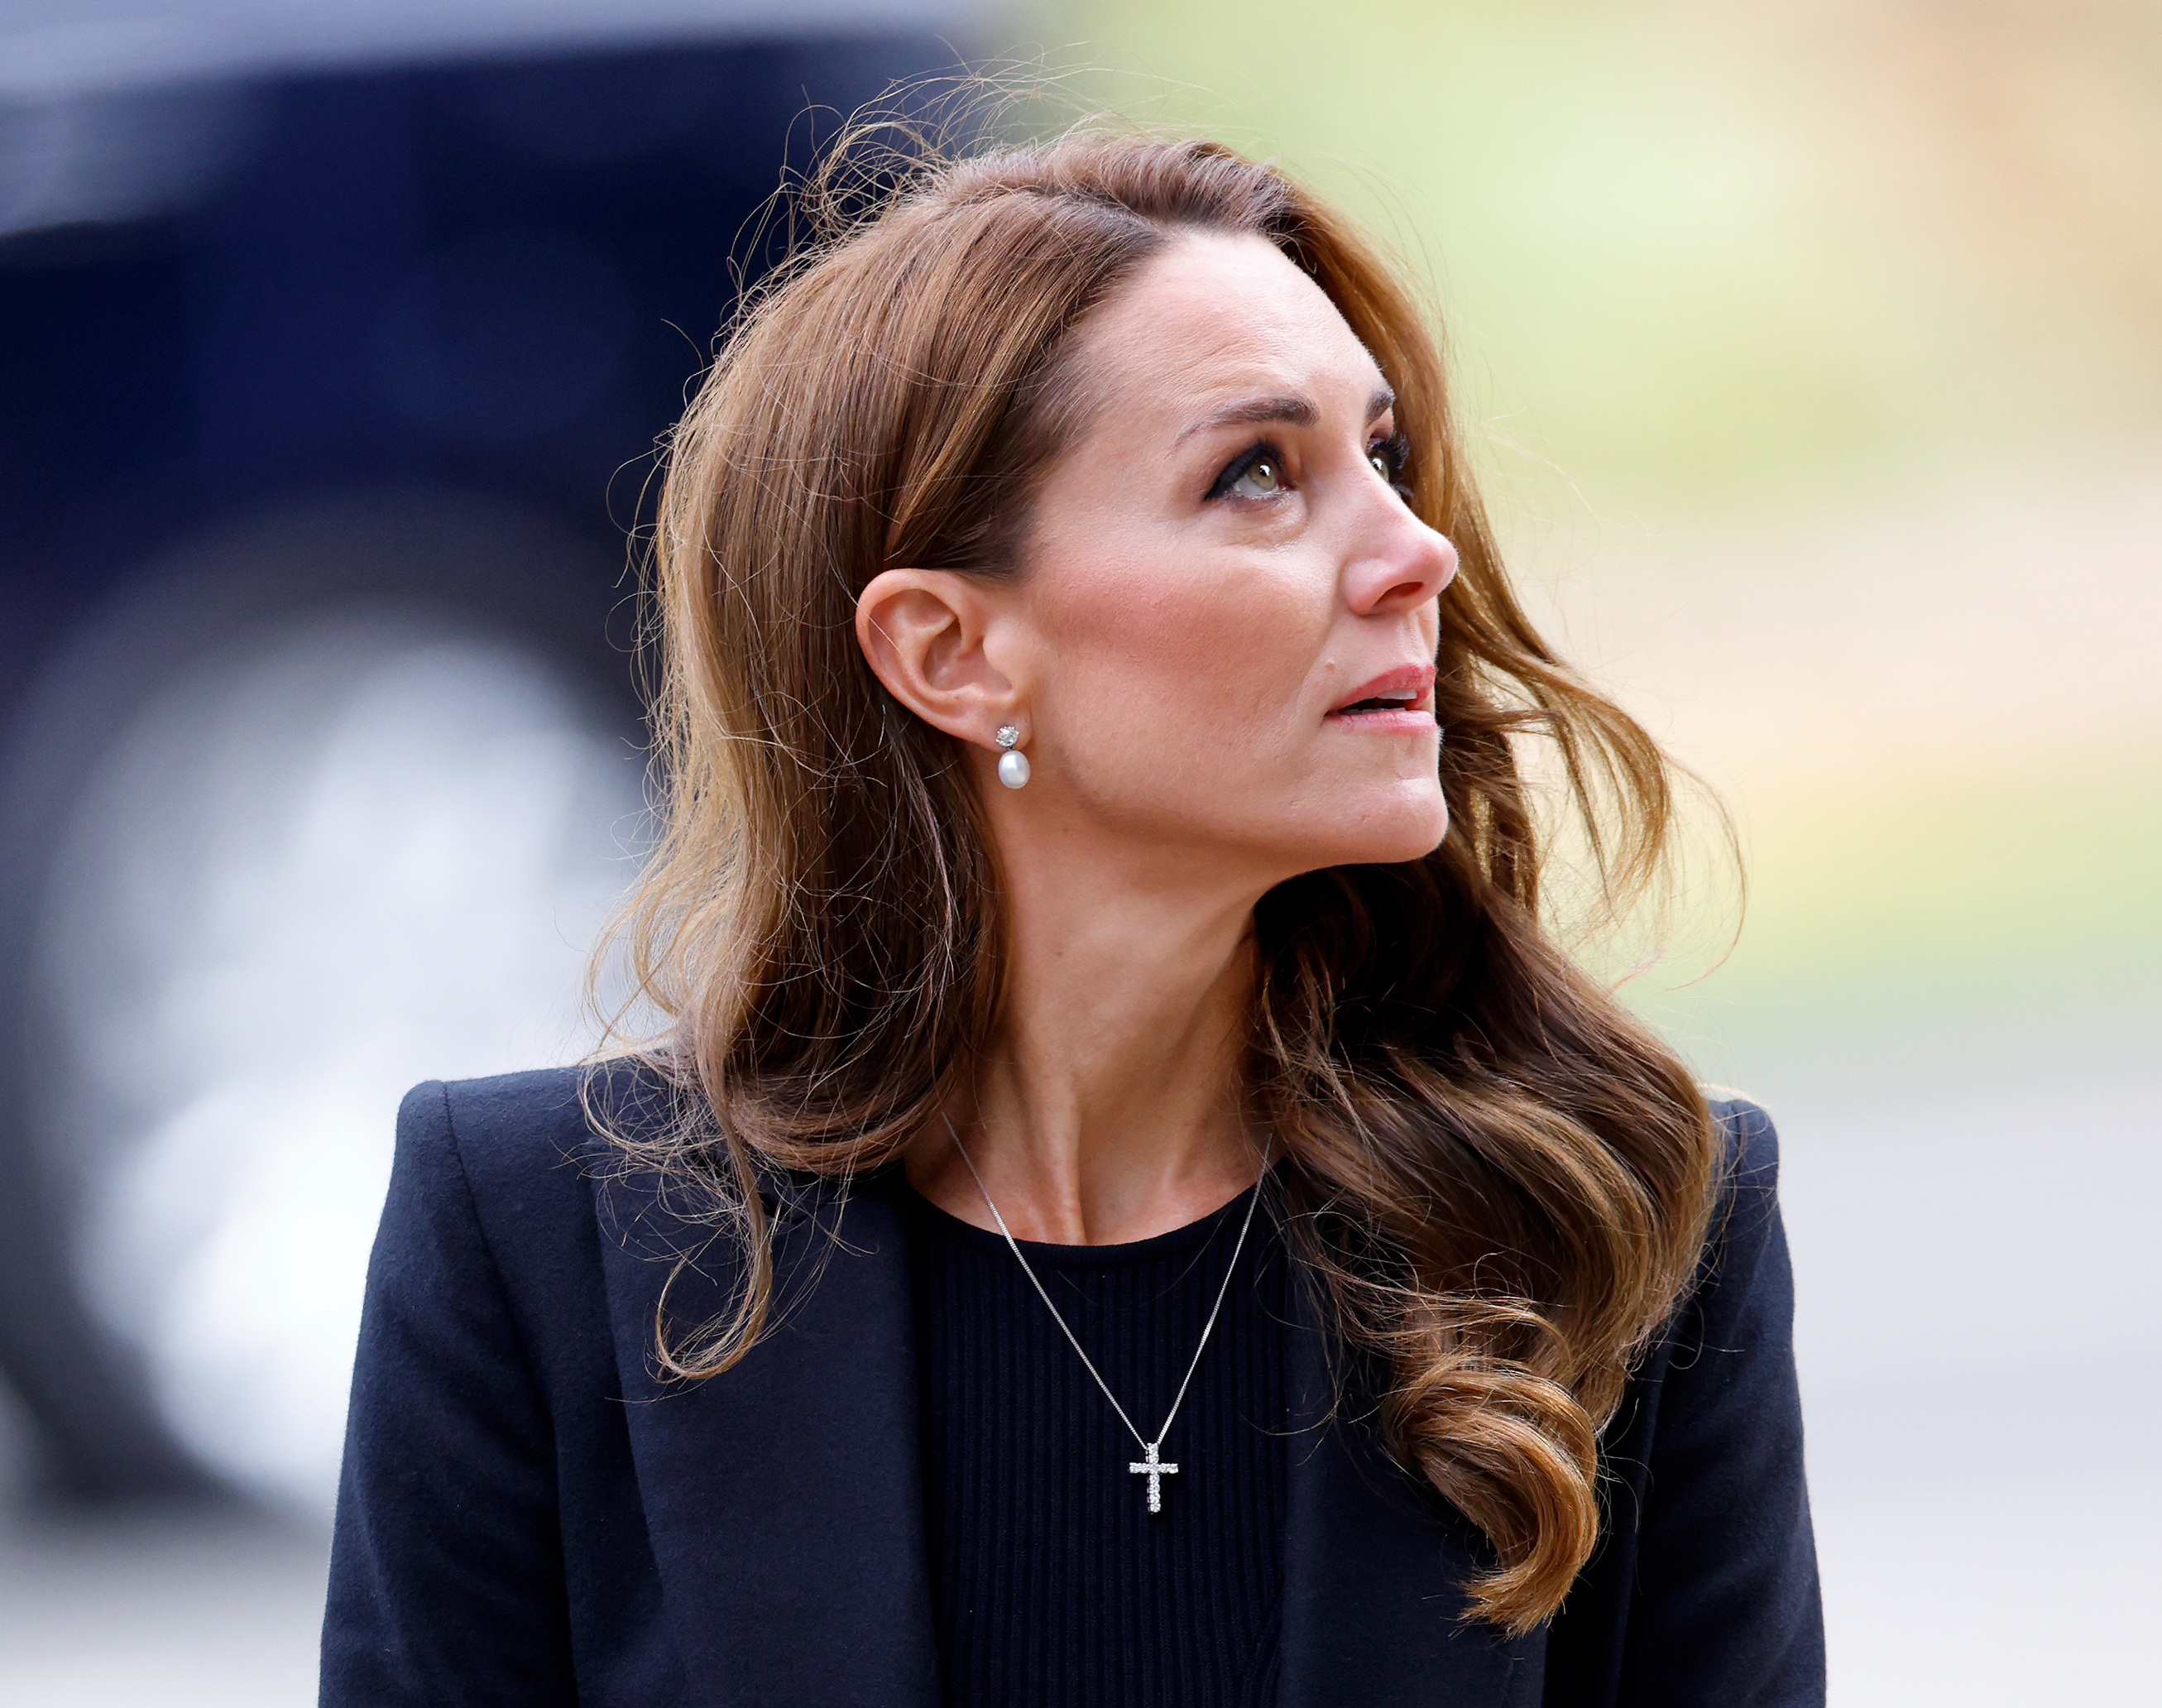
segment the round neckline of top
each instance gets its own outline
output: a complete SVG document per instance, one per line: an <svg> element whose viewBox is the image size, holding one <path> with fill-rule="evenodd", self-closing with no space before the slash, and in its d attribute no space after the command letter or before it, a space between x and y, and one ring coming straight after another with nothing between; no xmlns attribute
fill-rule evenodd
<svg viewBox="0 0 2162 1708"><path fill-rule="evenodd" d="M1098 1245L1064 1245L1016 1239L1017 1245L1031 1262L1059 1268L1110 1267L1189 1254L1204 1247L1235 1217L1241 1217L1255 1187L1249 1187L1219 1208L1188 1224L1139 1241ZM1006 1252L1005 1239L995 1229L982 1228L939 1207L904 1180L901 1184L908 1203L936 1235L956 1243ZM1264 1220L1256 1210L1256 1223Z"/></svg>

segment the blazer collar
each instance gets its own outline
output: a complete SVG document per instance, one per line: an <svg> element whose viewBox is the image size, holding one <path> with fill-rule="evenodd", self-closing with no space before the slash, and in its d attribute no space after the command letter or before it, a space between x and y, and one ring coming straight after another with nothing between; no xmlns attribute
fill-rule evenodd
<svg viewBox="0 0 2162 1708"><path fill-rule="evenodd" d="M776 1236L786 1320L728 1373L693 1384L657 1381L651 1352L656 1311L684 1232L650 1180L623 1179L602 1188L604 1267L634 1457L670 1619L696 1701L717 1705L799 1703L935 1708L940 1700L922 1510L913 1324L906 1240L892 1174L860 1180L846 1200L815 1188ZM1538 1700L1543 1636L1511 1642L1463 1621L1462 1579L1476 1566L1476 1535L1464 1523L1438 1523L1381 1453L1366 1424L1333 1414L1326 1335L1312 1288L1297 1286L1289 1348L1292 1437L1280 1649L1278 1708L1495 1708ZM729 1300L730 1266L685 1271L667 1294L671 1323L692 1325L721 1314Z"/></svg>
<svg viewBox="0 0 2162 1708"><path fill-rule="evenodd" d="M694 1700L718 1705L829 1704L864 1708L937 1708L940 1695L922 1512L912 1316L904 1229L889 1195L875 1180L861 1182L847 1200L816 1190L776 1233L776 1258L786 1319L732 1370L700 1382L656 1381L652 1348L661 1294L685 1233L649 1178L602 1186L604 1269L634 1460L666 1609ZM734 1266L718 1261L680 1274L666 1299L670 1323L691 1328L726 1310Z"/></svg>
<svg viewBox="0 0 2162 1708"><path fill-rule="evenodd" d="M1479 1566L1483 1543L1470 1523L1452 1513L1443 1519L1383 1455L1371 1423L1335 1405L1323 1313L1313 1286L1293 1284L1287 1374L1292 1427L1278 1696L1279 1708L1512 1708L1538 1702L1543 1682L1544 1633L1509 1641L1486 1625L1465 1622L1463 1580Z"/></svg>

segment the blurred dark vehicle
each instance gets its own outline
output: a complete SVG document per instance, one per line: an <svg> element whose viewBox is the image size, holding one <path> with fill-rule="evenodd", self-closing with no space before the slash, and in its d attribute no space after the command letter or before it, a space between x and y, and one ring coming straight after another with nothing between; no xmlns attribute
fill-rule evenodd
<svg viewBox="0 0 2162 1708"><path fill-rule="evenodd" d="M288 1169L271 1128L303 1119L264 1063L320 1091L333 1059L448 977L419 953L368 947L363 889L396 926L401 895L428 897L453 935L490 896L526 882L545 911L593 891L591 825L638 797L637 715L628 648L626 551L659 436L677 413L737 287L746 221L843 112L957 58L950 8L855 5L804 14L711 6L640 8L551 8L542 39L505 8L452 0L441 7L344 6L311 38L306 8L255 7L269 45L251 54L180 8L0 21L0 1368L33 1421L49 1486L84 1497L238 1485L320 1507L332 1401L389 1132L381 1088L492 1055L385 1044L352 1072L353 1167ZM524 877L491 874L520 859L455 816L505 775L563 792L548 859ZM342 1216L324 1277L260 1236ZM322 1367L290 1417L248 1387L311 1357ZM446 1036L487 993L446 997ZM590 908L557 928L575 961ZM248 864L287 817L277 861ZM239 1043L216 1028L253 1001ZM254 988L286 968L290 1001Z"/></svg>

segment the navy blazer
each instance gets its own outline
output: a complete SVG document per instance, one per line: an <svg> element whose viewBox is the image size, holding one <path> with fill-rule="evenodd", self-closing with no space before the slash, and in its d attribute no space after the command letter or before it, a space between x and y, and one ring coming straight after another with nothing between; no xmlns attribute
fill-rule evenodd
<svg viewBox="0 0 2162 1708"><path fill-rule="evenodd" d="M936 1708L940 1700L922 1507L908 1251L892 1172L859 1182L843 1204L819 1188L782 1218L776 1255L791 1298L786 1323L727 1374L694 1384L656 1381L652 1348L661 1286L692 1231L588 1125L573 1069L417 1088L401 1108L394 1175L369 1272L337 1518L322 1657L321 1702L335 1705L862 1705L862 1708ZM1458 1618L1483 1542L1392 1470L1361 1425L1329 1422L1322 1329L1311 1319L1292 1329L1292 1411L1278 1695L1283 1708L1794 1705L1824 1701L1821 1622L1790 1334L1792 1281L1775 1198L1776 1139L1763 1111L1739 1099L1715 1106L1729 1144L1728 1183L1696 1286L1634 1376L1606 1439L1606 1532L1558 1617L1517 1640ZM727 1297L727 1273L708 1263L671 1291L671 1321L699 1322ZM645 1119L653 1089L624 1069L604 1077L618 1120Z"/></svg>

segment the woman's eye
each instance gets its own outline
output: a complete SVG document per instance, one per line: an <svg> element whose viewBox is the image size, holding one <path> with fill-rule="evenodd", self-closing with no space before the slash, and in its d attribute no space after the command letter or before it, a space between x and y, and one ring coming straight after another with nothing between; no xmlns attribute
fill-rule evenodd
<svg viewBox="0 0 2162 1708"><path fill-rule="evenodd" d="M1207 495L1212 499L1232 497L1251 499L1270 499L1291 489L1278 452L1266 445L1256 445L1233 460L1219 475Z"/></svg>
<svg viewBox="0 0 2162 1708"><path fill-rule="evenodd" d="M1409 491L1405 475L1409 457L1408 447L1401 434L1371 445L1369 448L1370 466L1402 496L1408 498Z"/></svg>

